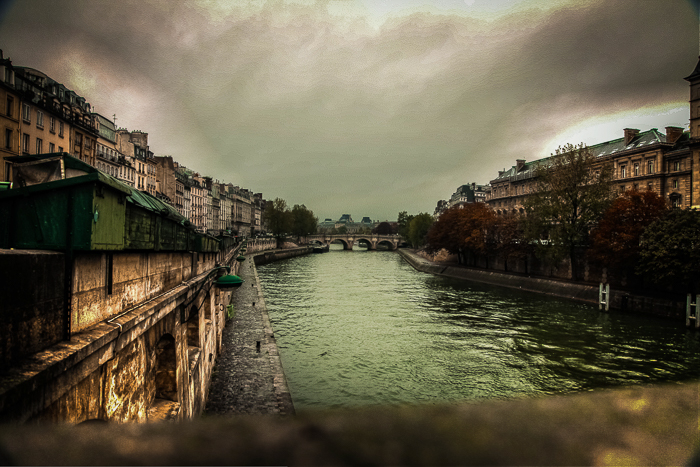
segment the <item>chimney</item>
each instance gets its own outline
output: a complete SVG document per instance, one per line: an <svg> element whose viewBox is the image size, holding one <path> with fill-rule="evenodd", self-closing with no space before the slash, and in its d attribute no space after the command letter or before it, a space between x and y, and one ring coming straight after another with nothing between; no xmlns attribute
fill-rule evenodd
<svg viewBox="0 0 700 467"><path fill-rule="evenodd" d="M633 129L625 128L627 129L624 129L625 147L626 146L639 134L639 130L637 129Z"/></svg>
<svg viewBox="0 0 700 467"><path fill-rule="evenodd" d="M525 164L525 160L523 159L517 159L516 162L516 171L518 171L518 173Z"/></svg>
<svg viewBox="0 0 700 467"><path fill-rule="evenodd" d="M678 127L668 126L669 127L665 127L666 133L666 142L669 143L673 144L679 139L683 132L683 128Z"/></svg>
<svg viewBox="0 0 700 467"><path fill-rule="evenodd" d="M476 189L476 185L474 181L472 184L472 191L475 191Z"/></svg>

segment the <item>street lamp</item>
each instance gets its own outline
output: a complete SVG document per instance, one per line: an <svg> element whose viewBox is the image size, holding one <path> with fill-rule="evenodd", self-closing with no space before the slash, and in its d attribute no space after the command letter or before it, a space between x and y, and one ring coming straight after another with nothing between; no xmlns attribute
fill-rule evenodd
<svg viewBox="0 0 700 467"><path fill-rule="evenodd" d="M245 281L238 276L228 274L220 277L211 284L222 290L227 290L240 287L243 283ZM217 266L210 271L202 282L202 283L189 302L181 308L181 322L185 323L186 315L186 311L192 304L212 275L222 269L224 269L230 274L231 266ZM202 301L195 311L197 313L205 301ZM211 285L207 291L207 292L211 289Z"/></svg>

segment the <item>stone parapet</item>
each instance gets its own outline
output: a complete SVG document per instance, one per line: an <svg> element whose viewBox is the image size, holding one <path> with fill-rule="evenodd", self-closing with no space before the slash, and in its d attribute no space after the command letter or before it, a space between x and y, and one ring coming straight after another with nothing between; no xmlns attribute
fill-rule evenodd
<svg viewBox="0 0 700 467"><path fill-rule="evenodd" d="M88 427L52 426L0 426L0 460L9 465L393 465L696 465L700 460L698 382L634 387L566 395L503 401L360 408L322 411L306 411L293 417L246 416L205 418L184 424L95 424Z"/></svg>

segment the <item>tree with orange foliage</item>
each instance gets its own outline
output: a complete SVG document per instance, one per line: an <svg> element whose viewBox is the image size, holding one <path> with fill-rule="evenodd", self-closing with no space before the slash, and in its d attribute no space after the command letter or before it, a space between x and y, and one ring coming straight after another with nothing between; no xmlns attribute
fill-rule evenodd
<svg viewBox="0 0 700 467"><path fill-rule="evenodd" d="M650 190L642 191L632 190L625 192L612 202L591 234L591 248L590 253L593 259L602 265L611 268L625 267L628 271L635 266L642 248L640 242L643 232L650 224L664 216L668 208L666 201L658 194Z"/></svg>
<svg viewBox="0 0 700 467"><path fill-rule="evenodd" d="M529 242L525 240L524 221L520 214L512 213L507 213L502 216L498 216L495 220L491 234L495 248L501 255L504 260L505 270L508 270L508 261L512 259L516 260L527 258L530 248Z"/></svg>
<svg viewBox="0 0 700 467"><path fill-rule="evenodd" d="M427 236L428 250L434 252L444 248L449 252L457 255L460 263L467 262L470 253L472 257L472 262L475 262L476 257L487 252L489 245L489 231L495 222L495 214L485 203L470 203L459 207L450 208L442 214L429 231Z"/></svg>

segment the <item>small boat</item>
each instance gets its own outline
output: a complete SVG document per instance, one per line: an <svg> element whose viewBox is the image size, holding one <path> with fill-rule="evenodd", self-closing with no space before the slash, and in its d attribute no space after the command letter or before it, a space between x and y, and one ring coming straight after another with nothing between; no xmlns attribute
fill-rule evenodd
<svg viewBox="0 0 700 467"><path fill-rule="evenodd" d="M328 252L329 250L329 246L327 245L323 246L314 246L313 249L313 253L321 253Z"/></svg>

